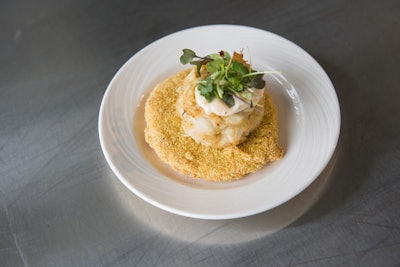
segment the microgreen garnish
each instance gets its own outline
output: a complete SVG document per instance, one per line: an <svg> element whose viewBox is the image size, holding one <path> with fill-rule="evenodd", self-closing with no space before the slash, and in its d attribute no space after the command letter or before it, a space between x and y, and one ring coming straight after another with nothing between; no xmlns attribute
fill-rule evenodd
<svg viewBox="0 0 400 267"><path fill-rule="evenodd" d="M235 52L232 57L227 51L220 51L219 53L211 54L203 57L199 56L191 49L182 49L183 53L180 59L180 63L195 65L200 78L197 84L197 88L200 92L200 95L204 96L208 102L211 102L215 97L221 100L230 107L235 104L235 99L238 99L246 103L251 107L253 107L252 98L253 92L251 88L261 89L265 87L265 82L262 77L266 73L273 73L271 72L261 72L253 70L249 64L243 59L243 54Z"/></svg>

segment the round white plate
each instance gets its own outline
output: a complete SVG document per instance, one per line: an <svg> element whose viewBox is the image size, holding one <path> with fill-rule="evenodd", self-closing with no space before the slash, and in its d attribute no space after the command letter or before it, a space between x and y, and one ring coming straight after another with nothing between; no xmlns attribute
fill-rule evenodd
<svg viewBox="0 0 400 267"><path fill-rule="evenodd" d="M101 146L107 161L116 175L124 185L141 198L154 205L170 212L189 217L208 219L222 219L237 218L256 214L274 208L297 195L314 181L326 166L334 151L338 140L340 128L340 112L338 100L332 83L320 65L305 51L293 43L275 34L251 27L231 25L213 25L192 28L174 33L158 40L145 47L126 62L112 80L107 89L101 104L99 116L99 133ZM268 74L264 76L268 86L268 92L272 97L278 109L279 130L279 142L286 152L283 158L238 181L217 183L184 177L174 172L155 167L151 149L147 149L143 143L143 125L134 121L143 119L143 99L154 86L178 71L188 67L180 64L179 59L183 48L190 48L200 55L205 55L223 50L230 52L242 50L256 70L277 70L279 74Z"/></svg>

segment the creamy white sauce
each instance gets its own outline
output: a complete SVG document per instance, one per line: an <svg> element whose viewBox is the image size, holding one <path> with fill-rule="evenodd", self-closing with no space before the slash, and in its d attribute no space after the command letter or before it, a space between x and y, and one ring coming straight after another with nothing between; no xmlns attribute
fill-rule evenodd
<svg viewBox="0 0 400 267"><path fill-rule="evenodd" d="M213 113L220 116L228 116L239 112L249 108L249 105L241 101L242 100L235 99L235 103L231 108L221 100L217 98L215 98L210 102L207 101L205 97L201 95L199 91L196 86L195 91L195 95L196 103L201 107L202 107L206 114L210 114ZM262 98L264 94L265 88L261 89L252 88L253 93L252 98L253 105L256 105Z"/></svg>

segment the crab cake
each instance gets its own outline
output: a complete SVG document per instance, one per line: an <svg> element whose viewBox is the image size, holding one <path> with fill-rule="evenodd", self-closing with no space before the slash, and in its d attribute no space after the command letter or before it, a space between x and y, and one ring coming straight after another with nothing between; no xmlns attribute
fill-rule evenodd
<svg viewBox="0 0 400 267"><path fill-rule="evenodd" d="M206 145L193 139L184 129L182 117L179 101L182 93L181 87L185 85L185 78L194 70L190 68L177 73L156 86L148 97L145 106L145 118L146 122L145 135L145 140L156 153L160 159L168 164L175 170L183 174L193 177L213 181L227 181L242 178L247 174L255 172L268 163L282 158L283 150L278 143L278 126L276 109L269 95L265 92L260 102L264 105L257 127L248 133L244 141L236 145L232 144L225 146Z"/></svg>

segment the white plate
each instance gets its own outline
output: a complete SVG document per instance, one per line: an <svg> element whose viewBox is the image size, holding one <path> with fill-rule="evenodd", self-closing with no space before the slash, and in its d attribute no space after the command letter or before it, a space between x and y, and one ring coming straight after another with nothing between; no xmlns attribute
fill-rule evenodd
<svg viewBox="0 0 400 267"><path fill-rule="evenodd" d="M101 145L107 161L116 175L124 185L141 198L158 207L173 213L190 217L208 219L222 219L237 218L255 214L274 208L297 195L314 181L322 171L331 157L337 144L340 128L340 112L338 100L332 83L320 65L305 51L293 43L275 34L262 30L243 26L229 25L212 25L193 28L177 32L162 38L145 47L126 62L112 80L107 89L102 102L99 115L99 133ZM189 67L180 65L179 58L183 48L193 49L199 56L223 50L232 52L242 50L256 70L277 70L282 74L265 75L270 93L278 109L280 143L286 152L283 158L240 180L232 182L215 183L183 177L171 171L160 170L151 163L151 151L141 149L143 142L143 126L133 121L143 118L143 109L138 108L144 95L158 83L180 70Z"/></svg>

